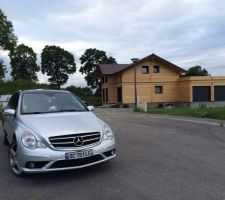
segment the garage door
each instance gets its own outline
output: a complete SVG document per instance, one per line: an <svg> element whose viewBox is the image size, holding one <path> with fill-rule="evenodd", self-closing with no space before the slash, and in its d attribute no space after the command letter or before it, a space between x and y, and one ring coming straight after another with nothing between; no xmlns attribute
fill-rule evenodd
<svg viewBox="0 0 225 200"><path fill-rule="evenodd" d="M210 101L210 95L211 97L210 93L211 95L210 91L210 87L208 86L193 86L193 102L206 102Z"/></svg>
<svg viewBox="0 0 225 200"><path fill-rule="evenodd" d="M214 87L215 97L215 101L225 101L225 86L216 86Z"/></svg>

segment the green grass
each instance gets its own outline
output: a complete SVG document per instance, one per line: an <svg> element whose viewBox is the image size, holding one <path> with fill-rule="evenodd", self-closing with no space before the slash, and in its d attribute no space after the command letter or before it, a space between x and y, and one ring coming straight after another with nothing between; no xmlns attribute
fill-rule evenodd
<svg viewBox="0 0 225 200"><path fill-rule="evenodd" d="M137 107L139 108L134 108L134 110L132 111L137 112L145 112L143 108L141 108Z"/></svg>
<svg viewBox="0 0 225 200"><path fill-rule="evenodd" d="M225 107L221 107L209 108L200 107L201 108L185 108L167 109L152 109L148 111L148 113L155 114L163 114L179 116L187 116L203 118L212 118L216 119L225 120Z"/></svg>

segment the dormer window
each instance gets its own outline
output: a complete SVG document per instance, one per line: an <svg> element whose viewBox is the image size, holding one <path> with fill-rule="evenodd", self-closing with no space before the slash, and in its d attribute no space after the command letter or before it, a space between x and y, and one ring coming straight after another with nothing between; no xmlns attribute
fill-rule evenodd
<svg viewBox="0 0 225 200"><path fill-rule="evenodd" d="M149 74L149 66L142 66L142 74Z"/></svg>
<svg viewBox="0 0 225 200"><path fill-rule="evenodd" d="M153 73L160 73L160 66L153 66Z"/></svg>

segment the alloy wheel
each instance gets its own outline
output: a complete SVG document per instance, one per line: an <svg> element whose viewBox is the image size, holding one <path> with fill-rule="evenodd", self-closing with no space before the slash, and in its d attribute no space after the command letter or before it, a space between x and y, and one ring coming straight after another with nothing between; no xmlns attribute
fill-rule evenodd
<svg viewBox="0 0 225 200"><path fill-rule="evenodd" d="M9 150L8 156L9 162L11 169L12 170L14 174L19 175L23 174L22 173L22 172L19 166L17 159L17 145L14 141L14 143L10 145Z"/></svg>

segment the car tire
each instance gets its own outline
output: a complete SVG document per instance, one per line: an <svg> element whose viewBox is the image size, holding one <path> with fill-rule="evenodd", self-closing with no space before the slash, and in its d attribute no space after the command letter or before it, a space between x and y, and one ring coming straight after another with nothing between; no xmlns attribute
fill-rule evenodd
<svg viewBox="0 0 225 200"><path fill-rule="evenodd" d="M9 145L9 141L8 141L6 132L4 131L3 130L4 134L4 140L3 141L4 145Z"/></svg>
<svg viewBox="0 0 225 200"><path fill-rule="evenodd" d="M9 145L8 157L9 165L13 174L20 177L24 176L24 174L21 170L19 166L17 159L16 161L17 153L17 144L15 140Z"/></svg>

